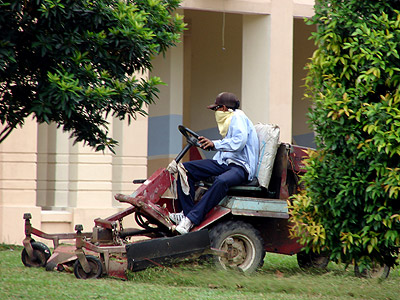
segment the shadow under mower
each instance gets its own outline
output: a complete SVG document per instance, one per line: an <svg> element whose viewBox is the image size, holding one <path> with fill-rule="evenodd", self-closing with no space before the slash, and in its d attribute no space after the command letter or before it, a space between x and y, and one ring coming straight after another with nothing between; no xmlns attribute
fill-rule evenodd
<svg viewBox="0 0 400 300"><path fill-rule="evenodd" d="M301 189L297 177L304 172L302 161L307 155L307 148L281 143L278 147L273 163L271 178L268 188L262 187L255 181L246 185L232 187L225 198L208 213L201 224L192 228L188 234L180 235L175 231L176 226L169 218L169 212L177 212L178 203L176 199L164 196L165 192L175 183L175 178L166 168L162 168L153 173L147 180L135 180L134 183L141 183L138 189L130 195L116 194L114 199L132 205L126 209L104 219L98 218L94 220L95 225L92 232L83 232L82 225L75 225L75 233L47 234L33 227L30 221L31 217L29 213L24 214L25 224L25 236L21 258L24 265L30 267L44 267L48 270L61 270L73 268L75 276L81 279L98 278L104 275L126 279L126 270L139 271L153 265L161 265L176 259L213 253L215 264L222 269L233 268L250 273L262 266L265 252L271 252L297 256L300 267L326 267L329 261L327 257L301 251L302 247L297 241L289 237L289 217L287 203L289 196ZM201 159L199 151L198 134L181 125L177 128L186 138L187 144L174 160L178 163L190 149L190 160ZM123 228L123 219L132 214L140 228ZM200 199L202 195L212 183L206 181L198 185L195 201ZM53 255L45 244L34 240L32 235L53 241L54 249ZM59 240L75 240L75 245L61 245ZM138 236L142 240L134 241Z"/></svg>

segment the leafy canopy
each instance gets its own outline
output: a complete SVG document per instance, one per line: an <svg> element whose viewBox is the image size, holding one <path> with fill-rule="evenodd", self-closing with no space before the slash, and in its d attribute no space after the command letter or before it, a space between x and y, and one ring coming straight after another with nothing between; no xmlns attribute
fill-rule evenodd
<svg viewBox="0 0 400 300"><path fill-rule="evenodd" d="M316 25L317 30L312 36L318 48L307 66L308 72L306 83L308 90L306 96L313 101L313 107L309 114L310 122L316 133L317 151L311 154L303 181L306 188L304 193L293 198L292 215L295 225L292 232L305 244L307 250L330 252L332 260L359 264L362 268L371 266L372 262L394 266L400 241L400 89L400 1L320 0L315 6L315 14L308 23Z"/></svg>
<svg viewBox="0 0 400 300"><path fill-rule="evenodd" d="M97 150L112 149L117 142L109 136L107 117L111 115L120 119L136 118L137 114L146 115L145 106L153 102L159 91L156 86L162 83L160 78L138 79L138 74L152 68L151 59L177 43L184 28L183 17L172 13L179 6L180 0L24 0L10 0L0 3L0 120L4 130L0 133L0 142L4 140L13 129L23 125L25 118L31 115L40 123L49 123L54 122L65 131L69 131L76 142L82 141Z"/></svg>

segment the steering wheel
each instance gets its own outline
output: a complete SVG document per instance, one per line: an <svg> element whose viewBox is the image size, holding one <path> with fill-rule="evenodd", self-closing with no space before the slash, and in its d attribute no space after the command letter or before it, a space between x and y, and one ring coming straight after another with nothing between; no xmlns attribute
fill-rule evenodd
<svg viewBox="0 0 400 300"><path fill-rule="evenodd" d="M186 139L188 143L189 144L196 147L201 147L201 145L198 140L198 139L200 135L188 128L182 125L179 125L178 128L179 130Z"/></svg>
<svg viewBox="0 0 400 300"><path fill-rule="evenodd" d="M179 125L178 128L179 130L186 139L188 144L185 146L177 156L174 160L178 163L187 152L188 151L190 147L194 146L197 147L201 147L201 145L198 140L198 139L200 135L193 131L187 128L182 125Z"/></svg>

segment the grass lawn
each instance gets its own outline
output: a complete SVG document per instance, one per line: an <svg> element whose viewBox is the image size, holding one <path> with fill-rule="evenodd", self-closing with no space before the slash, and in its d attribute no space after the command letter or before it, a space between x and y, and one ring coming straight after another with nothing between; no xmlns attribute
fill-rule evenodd
<svg viewBox="0 0 400 300"><path fill-rule="evenodd" d="M355 278L353 267L345 269L343 265L329 263L327 272L304 272L297 265L296 257L273 254L266 254L264 267L254 275L245 275L237 272L216 270L213 266L194 262L184 262L174 267L158 268L151 268L144 271L128 274L129 280L125 281L109 278L82 280L76 279L73 273L63 272L48 272L43 268L28 268L23 265L20 258L22 247L14 246L0 245L0 300L13 299L110 299L114 300L121 299L237 299L291 299L295 300L310 299L400 299L400 268L393 269L387 280Z"/></svg>

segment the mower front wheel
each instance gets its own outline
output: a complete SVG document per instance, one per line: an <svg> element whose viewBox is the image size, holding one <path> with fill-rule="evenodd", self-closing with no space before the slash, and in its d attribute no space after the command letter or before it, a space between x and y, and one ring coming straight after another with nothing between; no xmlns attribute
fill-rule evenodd
<svg viewBox="0 0 400 300"><path fill-rule="evenodd" d="M103 272L103 266L101 260L96 257L91 255L87 255L86 258L88 262L91 269L89 273L86 273L78 259L75 263L74 266L74 274L76 278L81 279L92 279L100 278Z"/></svg>
<svg viewBox="0 0 400 300"><path fill-rule="evenodd" d="M45 267L48 259L49 259L51 255L51 251L50 250L44 243L38 242L31 242L31 245L33 249L33 257L30 257L27 252L25 248L23 250L21 254L21 259L23 263L26 267Z"/></svg>
<svg viewBox="0 0 400 300"><path fill-rule="evenodd" d="M210 229L210 233L211 247L224 251L228 254L225 256L215 256L214 259L217 267L224 269L231 268L237 269L247 273L252 273L262 266L265 253L263 246L263 240L258 231L250 224L240 221L228 221L217 225Z"/></svg>

